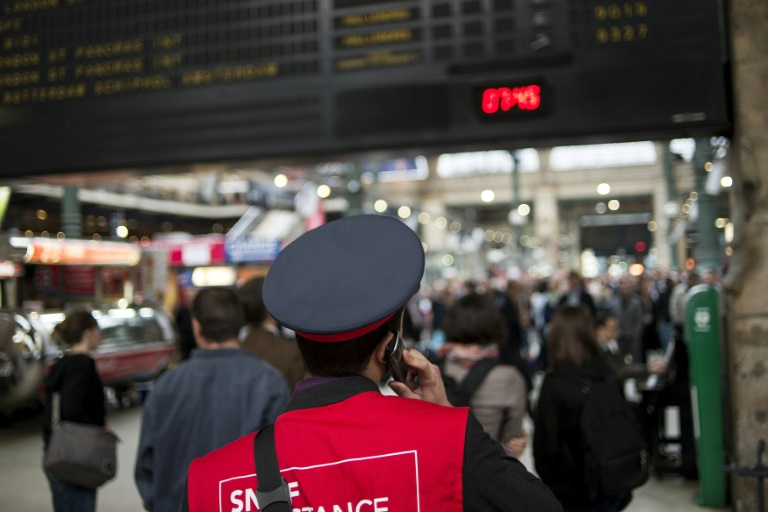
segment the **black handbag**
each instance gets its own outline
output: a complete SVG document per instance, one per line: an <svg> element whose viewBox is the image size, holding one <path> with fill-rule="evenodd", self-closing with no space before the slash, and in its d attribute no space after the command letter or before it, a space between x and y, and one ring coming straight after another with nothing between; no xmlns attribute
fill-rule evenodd
<svg viewBox="0 0 768 512"><path fill-rule="evenodd" d="M60 393L53 393L51 413L52 432L45 458L45 468L62 481L90 489L96 489L115 477L117 472L117 450L118 436L102 427L93 425L64 421L60 421Z"/></svg>

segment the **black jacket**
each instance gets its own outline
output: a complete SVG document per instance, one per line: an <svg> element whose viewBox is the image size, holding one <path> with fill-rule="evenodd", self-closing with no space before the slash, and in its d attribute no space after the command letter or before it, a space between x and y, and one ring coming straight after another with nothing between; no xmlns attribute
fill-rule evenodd
<svg viewBox="0 0 768 512"><path fill-rule="evenodd" d="M50 438L51 428L51 394L55 391L59 392L61 408L60 420L101 426L105 426L105 399L102 384L97 372L94 360L86 354L73 354L64 356L54 364L45 380L46 395L43 424L44 445L46 449Z"/></svg>
<svg viewBox="0 0 768 512"><path fill-rule="evenodd" d="M591 503L584 480L584 449L581 437L580 416L585 397L581 387L575 382L556 372L551 372L546 376L541 388L535 415L535 430L533 444L533 453L536 470L544 483L548 486L564 506L584 505ZM596 354L590 361L578 367L569 368L568 371L590 381L602 381L610 374L610 370L602 358Z"/></svg>

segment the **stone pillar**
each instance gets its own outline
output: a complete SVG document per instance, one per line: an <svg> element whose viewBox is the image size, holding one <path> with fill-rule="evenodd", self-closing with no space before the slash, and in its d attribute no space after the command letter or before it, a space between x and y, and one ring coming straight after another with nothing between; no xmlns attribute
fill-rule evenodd
<svg viewBox="0 0 768 512"><path fill-rule="evenodd" d="M545 249L547 262L552 264L553 268L557 267L559 255L559 236L560 232L559 211L559 207L557 195L557 186L552 184L538 185L534 190L534 206L535 210L534 223L534 235L542 241L542 245Z"/></svg>
<svg viewBox="0 0 768 512"><path fill-rule="evenodd" d="M678 248L676 242L670 242L669 231L670 224L664 206L669 202L677 201L677 194L674 176L674 167L669 141L664 141L661 145L661 149L659 153L662 159L662 165L665 181L665 193L662 199L655 194L654 197L654 216L657 223L657 232L654 237L657 249L661 254L662 247L665 247L668 258L666 268L676 270L681 267L678 255ZM663 235L663 240L659 237Z"/></svg>
<svg viewBox="0 0 768 512"><path fill-rule="evenodd" d="M735 126L731 149L731 157L734 185L731 189L731 210L735 228L734 251L730 269L724 281L729 385L733 442L729 462L752 467L756 462L756 448L760 439L768 439L768 301L768 175L768 97L765 93L765 85L768 80L768 33L765 28L768 24L768 2L753 0L732 0L727 3L731 28L732 65ZM731 476L731 495L736 512L757 510L756 478Z"/></svg>
<svg viewBox="0 0 768 512"><path fill-rule="evenodd" d="M427 180L419 182L417 194L417 203L423 211L429 213L430 219L428 223L421 225L421 235L422 241L428 245L430 251L434 250L439 251L445 250L447 229L441 229L436 226L436 219L441 216L445 217L446 211L438 183L437 168L438 156L428 156L427 161L429 172Z"/></svg>
<svg viewBox="0 0 768 512"><path fill-rule="evenodd" d="M555 179L553 179L550 167L550 160L551 148L543 148L538 150L539 160L539 172L535 174L538 179L533 188L534 206L535 210L534 221L534 235L541 239L546 252L546 257L555 269L559 266L559 254L560 248L559 244L561 224L558 197L558 187Z"/></svg>

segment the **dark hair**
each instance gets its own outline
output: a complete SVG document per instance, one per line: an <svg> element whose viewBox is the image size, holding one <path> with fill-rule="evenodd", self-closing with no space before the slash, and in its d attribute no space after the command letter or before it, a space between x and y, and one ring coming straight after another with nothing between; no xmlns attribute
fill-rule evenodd
<svg viewBox="0 0 768 512"><path fill-rule="evenodd" d="M98 326L98 324L90 312L83 310L78 310L69 313L63 321L55 326L52 334L55 339L66 346L70 346L79 343L87 330Z"/></svg>
<svg viewBox="0 0 768 512"><path fill-rule="evenodd" d="M238 337L240 330L244 324L243 308L235 292L225 288L211 288L200 291L195 297L192 304L192 316L200 323L202 336L208 341L221 343Z"/></svg>
<svg viewBox="0 0 768 512"><path fill-rule="evenodd" d="M487 295L475 294L469 294L459 299L448 311L442 325L446 340L457 343L466 344L476 343L483 345L494 343L502 344L506 339L506 328L504 319L491 297Z"/></svg>
<svg viewBox="0 0 768 512"><path fill-rule="evenodd" d="M615 312L608 308L602 308L596 312L595 319L595 327L603 327L611 317L612 318L617 319L617 316Z"/></svg>
<svg viewBox="0 0 768 512"><path fill-rule="evenodd" d="M586 362L599 353L599 347L596 337L593 320L588 309L583 306L575 307L566 305L558 309L552 319L547 337L547 345L550 369L561 369L579 366Z"/></svg>
<svg viewBox="0 0 768 512"><path fill-rule="evenodd" d="M267 313L262 297L264 281L264 277L256 277L248 281L238 289L237 294L243 306L245 320L249 325L258 326L265 320Z"/></svg>
<svg viewBox="0 0 768 512"><path fill-rule="evenodd" d="M337 376L360 375L364 372L371 356L389 331L399 329L404 310L402 307L385 323L372 331L354 339L341 342L318 342L310 340L296 333L297 344L305 363L307 371L314 376Z"/></svg>

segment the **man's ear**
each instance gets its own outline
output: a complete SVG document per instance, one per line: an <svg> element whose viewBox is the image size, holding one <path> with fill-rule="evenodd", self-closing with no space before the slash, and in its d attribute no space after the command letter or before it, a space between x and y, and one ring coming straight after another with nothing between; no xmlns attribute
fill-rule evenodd
<svg viewBox="0 0 768 512"><path fill-rule="evenodd" d="M202 329L200 324L198 320L193 317L192 322L193 333L197 348L205 348L206 344L205 340L202 335Z"/></svg>
<svg viewBox="0 0 768 512"><path fill-rule="evenodd" d="M392 340L394 335L392 332L388 332L382 339L382 341L378 344L374 353L374 356L377 362L387 365L388 361L385 354L388 343Z"/></svg>

